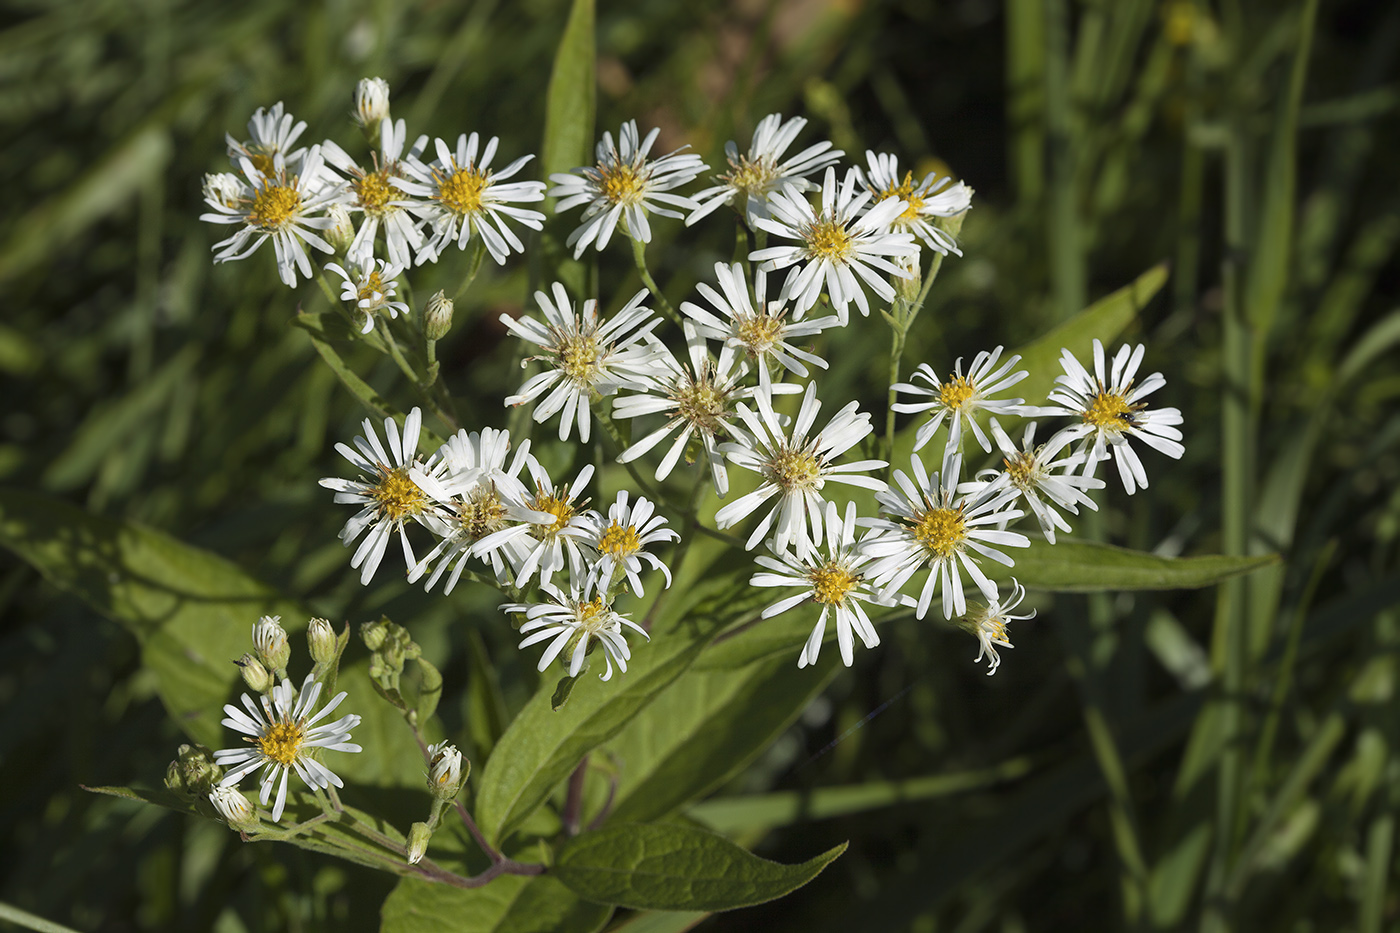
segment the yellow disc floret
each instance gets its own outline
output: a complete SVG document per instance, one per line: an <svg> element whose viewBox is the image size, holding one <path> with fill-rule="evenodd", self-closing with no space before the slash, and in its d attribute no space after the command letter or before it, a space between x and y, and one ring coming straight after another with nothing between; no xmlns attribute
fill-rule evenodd
<svg viewBox="0 0 1400 933"><path fill-rule="evenodd" d="M302 202L301 196L294 185L265 184L255 195L248 218L248 223L270 231L283 228L300 213Z"/></svg>
<svg viewBox="0 0 1400 933"><path fill-rule="evenodd" d="M560 493L556 492L547 493L541 490L530 503L530 507L535 510L548 513L554 516L554 521L549 524L540 524L532 526L532 532L537 539L552 542L568 524L576 512L576 506L571 502L567 492Z"/></svg>
<svg viewBox="0 0 1400 933"><path fill-rule="evenodd" d="M862 577L852 573L835 562L830 561L808 573L813 586L813 600L826 605L838 605L842 603L851 590L859 584Z"/></svg>
<svg viewBox="0 0 1400 933"><path fill-rule="evenodd" d="M735 335L751 355L756 356L767 351L780 339L784 325L782 318L764 314L741 321L736 328Z"/></svg>
<svg viewBox="0 0 1400 933"><path fill-rule="evenodd" d="M564 338L557 347L558 369L575 384L589 387L597 377L600 348L597 340L591 336L578 335Z"/></svg>
<svg viewBox="0 0 1400 933"><path fill-rule="evenodd" d="M720 420L724 412L727 393L722 392L706 379L691 382L681 388L672 396L677 403L677 412L681 417L701 430L712 434L721 427Z"/></svg>
<svg viewBox="0 0 1400 933"><path fill-rule="evenodd" d="M1117 433L1135 426L1135 413L1145 407L1145 404L1131 405L1124 394L1109 392L1101 387L1099 392L1093 397L1089 406L1082 414L1083 421L1097 428Z"/></svg>
<svg viewBox="0 0 1400 933"><path fill-rule="evenodd" d="M438 185L437 200L456 214L463 215L479 212L484 206L483 195L490 182L489 175L482 174L473 167L458 169L448 177L433 173Z"/></svg>
<svg viewBox="0 0 1400 933"><path fill-rule="evenodd" d="M912 527L913 537L931 556L940 559L950 558L960 551L967 536L965 519L961 508L932 508L915 515Z"/></svg>
<svg viewBox="0 0 1400 933"><path fill-rule="evenodd" d="M351 183L356 194L361 208L368 214L383 215L395 210L391 202L402 198L404 194L391 183L389 169L382 169L367 174Z"/></svg>
<svg viewBox="0 0 1400 933"><path fill-rule="evenodd" d="M770 478L785 491L792 491L818 488L821 465L816 456L809 452L801 450L786 450L776 455L769 465Z"/></svg>
<svg viewBox="0 0 1400 933"><path fill-rule="evenodd" d="M640 538L634 526L624 526L614 521L602 535L598 547L600 553L610 555L614 557L625 557L635 554L641 546Z"/></svg>
<svg viewBox="0 0 1400 933"><path fill-rule="evenodd" d="M958 375L943 383L939 390L940 401L949 409L958 410L976 395L977 389L964 376Z"/></svg>
<svg viewBox="0 0 1400 933"><path fill-rule="evenodd" d="M1036 467L1035 455L1024 452L1018 452L1003 460L1005 471L1011 483L1017 488L1023 490L1029 490L1035 485L1035 481L1039 472Z"/></svg>
<svg viewBox="0 0 1400 933"><path fill-rule="evenodd" d="M384 298L385 289L380 270L376 268L360 283L357 294L358 300L362 302L379 302Z"/></svg>
<svg viewBox="0 0 1400 933"><path fill-rule="evenodd" d="M913 180L912 172L907 172L901 184L892 184L876 193L876 203L891 198L905 201L907 205L905 210L895 219L894 223L908 223L918 219L919 213L924 206L924 199L919 195L915 193L918 187Z"/></svg>
<svg viewBox="0 0 1400 933"><path fill-rule="evenodd" d="M370 490L370 495L377 501L379 512L393 522L422 513L427 504L427 497L411 478L407 467L401 466L391 470L381 467L381 478L379 483Z"/></svg>
<svg viewBox="0 0 1400 933"><path fill-rule="evenodd" d="M486 487L478 487L456 506L456 516L459 527L473 540L479 540L494 532L502 530L508 525L509 513L493 485Z"/></svg>
<svg viewBox="0 0 1400 933"><path fill-rule="evenodd" d="M300 722L280 721L271 725L264 734L254 741L264 757L284 766L291 767L300 755L305 732Z"/></svg>
<svg viewBox="0 0 1400 933"><path fill-rule="evenodd" d="M806 251L810 259L825 259L835 262L844 263L854 254L854 239L844 226L833 219L824 217L812 223L806 230L803 237L806 243Z"/></svg>
<svg viewBox="0 0 1400 933"><path fill-rule="evenodd" d="M600 166L600 177L598 181L602 195L613 204L631 205L641 201L644 194L648 175L643 173L639 164L617 162L606 166Z"/></svg>
<svg viewBox="0 0 1400 933"><path fill-rule="evenodd" d="M611 617L609 607L605 605L601 596L579 605L578 614L578 620L581 627L590 634L596 634L607 627Z"/></svg>
<svg viewBox="0 0 1400 933"><path fill-rule="evenodd" d="M757 161L751 161L746 157L740 156L738 162L730 161L731 171L727 176L721 176L721 180L728 182L730 186L750 197L757 196L762 197L776 176L776 171L770 160L761 159Z"/></svg>

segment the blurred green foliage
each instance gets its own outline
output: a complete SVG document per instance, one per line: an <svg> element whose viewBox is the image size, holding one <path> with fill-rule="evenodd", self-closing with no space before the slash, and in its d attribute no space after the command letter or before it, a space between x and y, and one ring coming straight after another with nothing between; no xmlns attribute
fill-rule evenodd
<svg viewBox="0 0 1400 933"><path fill-rule="evenodd" d="M1012 633L1018 647L991 681L971 661L976 645L950 626L897 621L792 722L757 729L752 764L691 815L786 863L851 840L820 882L778 903L702 921L701 929L983 930L1172 928L1382 931L1400 924L1394 841L1400 758L1395 680L1400 628L1400 395L1397 128L1400 8L1262 0L736 1L684 4L647 0L598 9L598 129L632 118L663 128L662 149L689 142L717 166L721 145L773 110L805 115L854 159L867 148L896 151L906 165L942 164L978 190L971 215L909 342L906 359L941 366L995 344L1022 345L1165 258L1173 263L1166 294L1139 314L1136 332L1186 418L1187 458L1151 463L1152 496L1111 495L1096 532L1103 540L1159 553L1285 554L1286 562L1212 592L1038 597L1039 618ZM447 680L440 712L449 728L490 718L489 669L513 714L537 682L496 619L492 596L467 587L448 601L388 580L361 589L334 534L345 517L314 480L339 471L331 444L352 435L362 412L319 363L267 256L214 268L208 249L220 234L200 221L199 176L222 167L223 132L239 134L253 109L280 100L310 125L306 139L346 138L351 87L360 76L383 75L412 133L501 135L503 152L539 152L549 72L569 7L559 0L196 4L160 0L18 0L0 13L0 178L14 199L0 219L1 480L17 495L42 489L100 515L137 520L218 553L333 620L402 619ZM374 930L393 879L287 848L241 846L224 828L80 791L78 784L158 784L181 736L160 705L132 635L0 554L0 837L6 840L0 900L82 930ZM497 412L513 383L497 314L527 303L527 269L487 267L439 351L460 411ZM823 383L832 396L883 405L883 332L854 328ZM733 244L681 251L662 229L666 291L683 295ZM603 278L625 297L638 287L623 250L604 255ZM621 921L634 933L702 920L654 914ZM763 667L801 691L789 658ZM401 392L384 364L369 379L383 393Z"/></svg>

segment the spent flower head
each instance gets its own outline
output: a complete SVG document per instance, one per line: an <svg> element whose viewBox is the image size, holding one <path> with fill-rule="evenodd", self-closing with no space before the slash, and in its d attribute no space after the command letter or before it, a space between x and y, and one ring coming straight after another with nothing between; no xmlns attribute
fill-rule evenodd
<svg viewBox="0 0 1400 933"><path fill-rule="evenodd" d="M748 152L741 154L735 141L726 142L725 150L729 171L717 177L721 184L699 191L693 197L699 206L686 218L686 225L690 226L723 205L732 205L753 229L758 219L770 219L769 200L774 193L797 195L818 187L806 177L838 162L844 152L825 140L814 144L785 159L784 155L808 121L798 116L784 122L781 114L766 115L757 125Z"/></svg>
<svg viewBox="0 0 1400 933"><path fill-rule="evenodd" d="M348 260L349 270L337 263L328 263L326 269L342 277L341 299L354 307L365 318L360 325L362 333L366 334L374 328L377 314L384 314L393 319L399 314L409 315L407 303L395 300L398 278L404 270L399 265L369 256L362 256L358 261Z"/></svg>
<svg viewBox="0 0 1400 933"><path fill-rule="evenodd" d="M960 623L962 627L979 639L980 649L974 663L980 662L984 657L989 657L989 676L996 672L1002 659L994 646L999 646L1013 648L1007 628L1010 622L1028 620L1035 617L1036 612L1033 608L1029 613L1017 615L1010 612L1024 600L1025 590L1013 577L1011 594L1004 602L995 596L989 598L988 604L969 613Z"/></svg>
<svg viewBox="0 0 1400 933"><path fill-rule="evenodd" d="M976 480L960 485L960 491L1000 499L1008 504L1022 498L1036 518L1048 542L1054 545L1056 529L1069 533L1072 529L1055 507L1077 514L1080 504L1096 511L1098 507L1086 490L1104 488L1104 482L1091 476L1075 475L1073 469L1084 460L1082 455L1072 455L1057 459L1057 455L1075 439L1063 430L1038 447L1034 441L1037 422L1028 422L1019 448L1013 443L994 417L991 422L992 434L1003 456L1003 469L981 471Z"/></svg>
<svg viewBox="0 0 1400 933"><path fill-rule="evenodd" d="M614 609L601 593L597 595L596 577L591 575L581 583L573 579L567 592L547 583L540 587L548 601L533 603L511 603L500 606L502 612L524 614L527 618L518 631L525 636L518 646L523 649L542 642L548 642L537 668L542 673L557 658L565 655L570 677L577 677L592 645L602 645L607 670L599 678L606 681L612 678L614 663L625 674L631 655L625 636L628 628L649 639L645 630Z"/></svg>

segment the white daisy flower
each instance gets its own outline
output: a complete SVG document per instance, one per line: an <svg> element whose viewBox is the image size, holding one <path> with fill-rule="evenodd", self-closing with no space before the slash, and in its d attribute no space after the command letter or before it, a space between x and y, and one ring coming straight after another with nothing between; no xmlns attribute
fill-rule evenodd
<svg viewBox="0 0 1400 933"><path fill-rule="evenodd" d="M738 399L752 396L757 389L741 385L747 370L730 347L722 348L717 361L710 357L705 342L690 322L684 322L683 329L686 338L690 368L683 366L658 341L652 347L657 353L655 387L647 394L631 395L619 398L613 403L613 416L618 419L628 419L651 414L666 414L667 420L661 427L632 444L617 457L618 463L628 463L640 457L674 434L676 438L656 470L655 477L660 482L670 474L693 438L698 438L708 460L716 493L722 498L728 493L728 478L723 456L718 449L719 439L735 434L734 405ZM800 391L799 387L779 385L778 391Z"/></svg>
<svg viewBox="0 0 1400 933"><path fill-rule="evenodd" d="M421 410L415 407L405 419L401 436L394 418L386 418L384 425L388 448L381 444L370 420L363 421L364 435L354 438L355 450L343 443L336 443L336 450L362 473L360 479L322 478L319 485L336 491L334 502L362 505L363 509L347 522L339 537L347 547L368 530L352 558L351 568L361 568L361 583L368 585L383 558L391 535L398 531L407 567L412 569L417 564L404 527L410 519L440 535L447 531L438 507L410 474L419 463L417 447L421 426Z"/></svg>
<svg viewBox="0 0 1400 933"><path fill-rule="evenodd" d="M374 326L376 313L386 313L391 319L400 314L409 315L409 307L405 302L392 300L396 294L396 278L403 273L403 268L391 262L366 256L356 262L346 259L351 267L349 271L337 263L327 264L326 269L337 274L343 279L341 299L351 304L365 317L360 332L367 334Z"/></svg>
<svg viewBox="0 0 1400 933"><path fill-rule="evenodd" d="M685 215L674 209L693 210L698 206L693 198L667 193L691 181L708 168L699 155L678 150L656 159L649 159L648 154L660 131L656 127L641 141L635 119L621 125L617 145L608 131L596 146L596 164L591 167L579 167L566 174L552 174L549 180L555 184L547 195L560 198L556 211L562 212L585 204L581 225L568 236L567 245L574 246L576 259L593 243L599 251L606 247L621 220L625 234L643 243L650 243L651 233L647 213L679 219Z"/></svg>
<svg viewBox="0 0 1400 933"><path fill-rule="evenodd" d="M641 391L650 388L658 372L656 361L662 356L654 347L644 344L644 339L662 320L641 304L648 292L643 288L612 318L604 322L594 299L585 300L581 313L577 313L562 283L553 284L553 301L541 290L534 295L546 318L545 324L527 316L516 319L502 313L500 320L514 335L540 346L545 353L522 361L522 366L535 359L544 362L549 368L527 380L505 403L512 406L545 397L536 404L533 419L541 423L562 410L559 432L560 440L567 440L576 421L581 441L589 442L591 431L590 402L594 396L612 396L620 386Z"/></svg>
<svg viewBox="0 0 1400 933"><path fill-rule="evenodd" d="M749 585L761 587L802 587L802 592L784 598L764 609L761 618L771 618L809 600L821 606L819 618L797 661L800 669L815 663L824 637L828 616L835 612L837 639L843 662L849 668L853 662L854 634L858 634L867 648L878 646L879 639L861 602L892 607L898 600L876 592L867 580L864 570L871 559L855 542L856 505L849 502L843 522L834 503L828 501L824 510L827 532L827 557L811 550L802 557L778 550L777 559L758 555L756 562L772 572L754 574Z"/></svg>
<svg viewBox="0 0 1400 933"><path fill-rule="evenodd" d="M383 226L388 260L402 268L414 265L413 251L423 246L423 237L418 228L419 221L409 209L418 206L413 196L394 182L404 177L405 167L419 157L429 138L424 134L405 152L406 125L404 120L393 121L385 119L380 124L380 149L372 154L372 168L364 169L332 140L324 144L326 161L347 176L349 193L347 203L348 209L361 211L365 215L347 254L354 261L374 255L376 235Z"/></svg>
<svg viewBox="0 0 1400 933"><path fill-rule="evenodd" d="M989 599L988 605L969 615L961 622L962 626L978 638L981 647L974 663L980 662L983 658L989 656L988 677L996 672L1002 660L994 645L999 645L1008 648L1014 647L1010 641L1007 626L1010 622L1028 620L1037 616L1034 608L1027 614L1017 615L1010 612L1024 600L1025 590L1013 577L1012 582L1013 588L1011 596L1003 603L994 596Z"/></svg>
<svg viewBox="0 0 1400 933"><path fill-rule="evenodd" d="M1043 414L1062 414L1080 417L1082 423L1065 429L1072 439L1085 438L1079 452L1088 455L1082 471L1085 475L1094 475L1099 461L1114 458L1126 493L1133 494L1138 487L1147 488L1148 479L1140 458L1128 442L1132 437L1177 460L1183 455L1182 434L1175 426L1182 423L1181 412L1175 408L1148 410L1144 398L1164 385L1166 379L1159 373L1150 374L1139 386L1133 384L1146 347L1140 343L1135 349L1124 344L1112 359L1111 370L1106 366L1103 345L1095 338L1094 345L1095 372L1092 377L1068 349L1062 350L1061 362L1066 374L1056 378L1056 389L1050 393L1049 400L1060 405L1040 409Z"/></svg>
<svg viewBox="0 0 1400 933"><path fill-rule="evenodd" d="M502 612L524 614L527 620L520 626L520 634L527 636L518 644L521 649L549 640L537 668L541 673L568 648L568 675L577 677L592 643L602 644L607 667L600 680L611 680L614 662L624 674L631 655L624 634L624 625L649 639L645 630L614 610L601 595L594 597L595 579L591 575L581 586L576 580L571 582L568 594L547 583L540 587L551 601L539 603L511 603L500 606Z"/></svg>
<svg viewBox="0 0 1400 933"><path fill-rule="evenodd" d="M796 245L771 247L750 252L750 261L762 261L765 272L805 263L790 273L784 290L795 297L798 318L816 304L824 286L842 325L847 324L849 303L853 300L863 315L869 316L869 305L861 281L887 302L894 302L895 293L885 276L908 278L912 272L887 258L917 257L918 249L912 234L891 232L888 225L907 207L903 201L889 199L861 213L872 195L868 192L857 193L858 177L854 170L848 171L838 191L834 166L826 168L819 209L815 209L804 195L775 192L768 203L772 218L756 220L757 228L778 236L799 241Z"/></svg>
<svg viewBox="0 0 1400 933"><path fill-rule="evenodd" d="M598 514L587 509L588 499L577 499L593 475L593 465L584 465L572 483L555 486L546 471L532 456L526 462L535 488L525 500L524 507L534 513L544 513L545 520L513 525L488 535L476 544L476 553L483 554L500 548L509 555L524 554L514 566L516 586L523 588L538 571L540 584L548 584L555 573L563 569L567 560L571 579L580 580L593 560L591 543Z"/></svg>
<svg viewBox="0 0 1400 933"><path fill-rule="evenodd" d="M240 202L251 199L254 195L254 191L237 174L225 172L223 173L205 173L202 186L202 194L206 202L215 210L222 210L237 207Z"/></svg>
<svg viewBox="0 0 1400 933"><path fill-rule="evenodd" d="M682 302L679 310L696 322L697 331L706 338L721 341L727 346L742 350L757 362L764 377L771 381L769 370L770 360L795 375L805 378L809 375L806 363L826 370L828 363L816 354L799 348L791 341L803 337L810 337L841 322L837 316L831 315L801 321L789 320L790 297L784 289L770 301L767 294L767 275L761 267L755 272L752 298L741 264L716 263L715 270L721 293L702 282L697 286L702 295L718 310L719 316L692 302Z"/></svg>
<svg viewBox="0 0 1400 933"><path fill-rule="evenodd" d="M1046 443L1037 447L1034 442L1037 423L1027 424L1020 449L1016 447L994 417L991 422L992 434L1003 455L1004 470L981 471L974 482L962 484L958 491L972 493L977 497L995 497L1009 504L1022 497L1037 519L1048 542L1054 545L1056 529L1070 533L1071 527L1053 506L1057 506L1077 515L1079 504L1096 511L1098 507L1085 491L1104 487L1103 480L1074 474L1073 470L1084 458L1079 454L1056 459L1056 455L1075 439L1064 431L1058 432Z"/></svg>
<svg viewBox="0 0 1400 933"><path fill-rule="evenodd" d="M248 160L261 175L272 176L279 171L275 164L279 156L291 175L303 174L301 162L307 151L305 147L297 149L291 148L307 126L306 121L297 121L292 115L285 112L283 103L279 101L269 109L259 108L252 116L247 125L249 139L241 142L226 132L227 151L232 165L239 167L244 159Z"/></svg>
<svg viewBox="0 0 1400 933"><path fill-rule="evenodd" d="M509 432L485 428L480 433L458 430L425 465L410 471L410 478L439 505L445 526L442 540L410 571L409 582L417 582L437 560L436 568L425 585L430 592L440 578L451 568L444 592L450 595L465 570L467 558L475 555L491 567L498 582L508 581L507 565L520 564L529 554L522 542L508 541L483 551L479 547L483 540L500 531L526 523L553 522L553 515L528 508L525 504L531 493L518 477L530 458L530 440L523 441L507 468L510 445Z"/></svg>
<svg viewBox="0 0 1400 933"><path fill-rule="evenodd" d="M898 393L930 398L928 402L896 402L892 407L895 412L908 414L931 411L933 416L916 431L914 450L919 450L930 440L946 418L949 423L949 445L954 449L961 449L963 425L969 427L984 450L991 453L992 444L977 422L975 415L980 411L1008 415L1022 415L1023 399L991 399L993 395L1006 390L1030 375L1024 370L1011 372L1022 357L1013 354L1000 368L996 367L1004 347L998 346L992 352L980 351L964 376L962 369L962 357L957 358L954 372L945 383L928 364L919 364L913 377L928 383L929 389L909 383L896 383L891 387Z"/></svg>
<svg viewBox="0 0 1400 933"><path fill-rule="evenodd" d="M225 705L222 724L245 735L246 746L215 751L215 762L230 769L219 782L222 786L233 787L245 776L260 767L265 769L260 782L260 803L267 807L275 783L277 791L271 819L279 822L286 803L288 776L293 770L313 790L330 786L343 787L343 781L320 761L316 749L360 753L361 747L348 741L351 737L350 731L361 722L360 714L349 714L331 723L316 725L339 705L347 694L342 690L319 711L312 715L323 686L308 674L298 693L289 680L284 680L256 702L245 693L240 697L246 712L231 704Z"/></svg>
<svg viewBox="0 0 1400 933"><path fill-rule="evenodd" d="M838 465L832 462L873 431L869 413L858 412L854 400L837 412L817 434L811 434L820 407L814 382L808 384L798 416L787 436L772 406L771 392L764 386L752 396L758 411L754 412L740 402L736 409L746 431L737 432L735 441L720 445L720 449L734 464L758 473L763 480L758 488L721 508L716 515L717 526L723 530L743 520L775 496L778 500L753 531L744 546L750 550L773 530L772 549L780 553L795 544L799 558L823 541L822 512L826 502L821 493L827 481L876 490L884 489L884 481L859 474L888 465L882 460L861 460Z"/></svg>
<svg viewBox="0 0 1400 933"><path fill-rule="evenodd" d="M516 207L511 204L543 201L545 184L537 181L501 183L518 172L533 156L519 157L497 172L490 168L499 140L491 136L481 152L478 134L460 134L454 151L441 139L434 140L438 159L430 164L412 158L402 164L407 177L393 180L397 187L422 200L410 210L428 223L428 240L418 256L418 263L435 262L452 242L463 250L473 235L478 235L496 263L503 264L512 250L523 254L524 244L507 224L507 218L534 230L541 230L546 215L534 210Z"/></svg>
<svg viewBox="0 0 1400 933"><path fill-rule="evenodd" d="M965 570L987 599L996 598L996 586L977 565L978 555L1011 567L1015 562L996 547L1029 547L1029 539L1021 534L999 529L1025 513L1001 507L1005 502L987 498L958 497L957 488L962 456L949 447L940 472L930 477L917 454L910 459L914 480L897 469L894 474L895 484L877 494L882 517L865 522L883 533L864 542L867 553L876 560L871 565L872 580L881 591L896 592L921 568L929 571L917 601L905 596L903 603L916 606L918 619L925 616L935 590L941 588L944 617L950 619L967 611L960 571Z"/></svg>
<svg viewBox="0 0 1400 933"><path fill-rule="evenodd" d="M807 123L806 118L796 117L784 122L781 114L770 114L762 119L757 126L747 155L741 155L734 141L726 142L725 151L730 173L717 177L722 184L697 192L693 199L700 205L685 221L690 226L722 205L733 205L745 218L751 229L757 220L770 218L768 202L773 193L780 192L794 196L816 188L806 177L836 163L844 153L828 141L817 142L782 162L783 155Z"/></svg>
<svg viewBox="0 0 1400 933"><path fill-rule="evenodd" d="M281 153L275 154L270 172L263 173L246 157L240 156L239 166L248 180L247 186L237 190L219 175L213 184L206 180L204 197L214 212L202 214L199 218L206 222L241 225L235 234L213 245L215 263L240 260L252 254L268 239L272 239L280 279L289 286L296 287L298 269L308 280L314 275L305 248L306 244L329 254L333 248L315 231L327 229L334 222L322 213L341 197L334 188L325 188L320 178L323 168L321 150L313 145L301 160L301 174L289 172Z"/></svg>
<svg viewBox="0 0 1400 933"><path fill-rule="evenodd" d="M891 228L911 231L930 248L946 255L950 252L962 256L953 237L930 222L929 218L955 216L969 209L973 190L961 182L952 185L952 178L929 173L919 184L914 182L912 172L906 172L903 178L899 177L897 157L891 154L880 154L867 150L868 172L856 167L861 181L874 198L872 205L888 200L902 201L906 207L891 223Z"/></svg>
<svg viewBox="0 0 1400 933"><path fill-rule="evenodd" d="M618 578L625 577L636 595L645 596L640 575L643 561L662 572L668 588L671 584L671 572L660 559L644 550L649 545L666 541L678 541L680 536L674 531L664 527L668 519L657 514L653 503L641 496L629 505L629 492L621 490L606 517L596 516L594 537L589 542L599 555L594 571L598 580L598 589L605 594Z"/></svg>

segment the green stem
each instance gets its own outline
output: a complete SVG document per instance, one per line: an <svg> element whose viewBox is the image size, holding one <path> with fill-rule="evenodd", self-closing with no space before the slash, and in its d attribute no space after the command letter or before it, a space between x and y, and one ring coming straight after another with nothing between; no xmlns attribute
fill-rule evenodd
<svg viewBox="0 0 1400 933"><path fill-rule="evenodd" d="M486 252L484 241L478 236L472 243L472 250L469 255L468 268L454 295L454 299L460 299L472 285L480 270Z"/></svg>
<svg viewBox="0 0 1400 933"><path fill-rule="evenodd" d="M631 242L634 260L641 280L656 300L658 308L665 316L678 326L682 325L682 320L680 316L663 294L649 271L646 261L645 252L645 244L633 237L629 237Z"/></svg>

